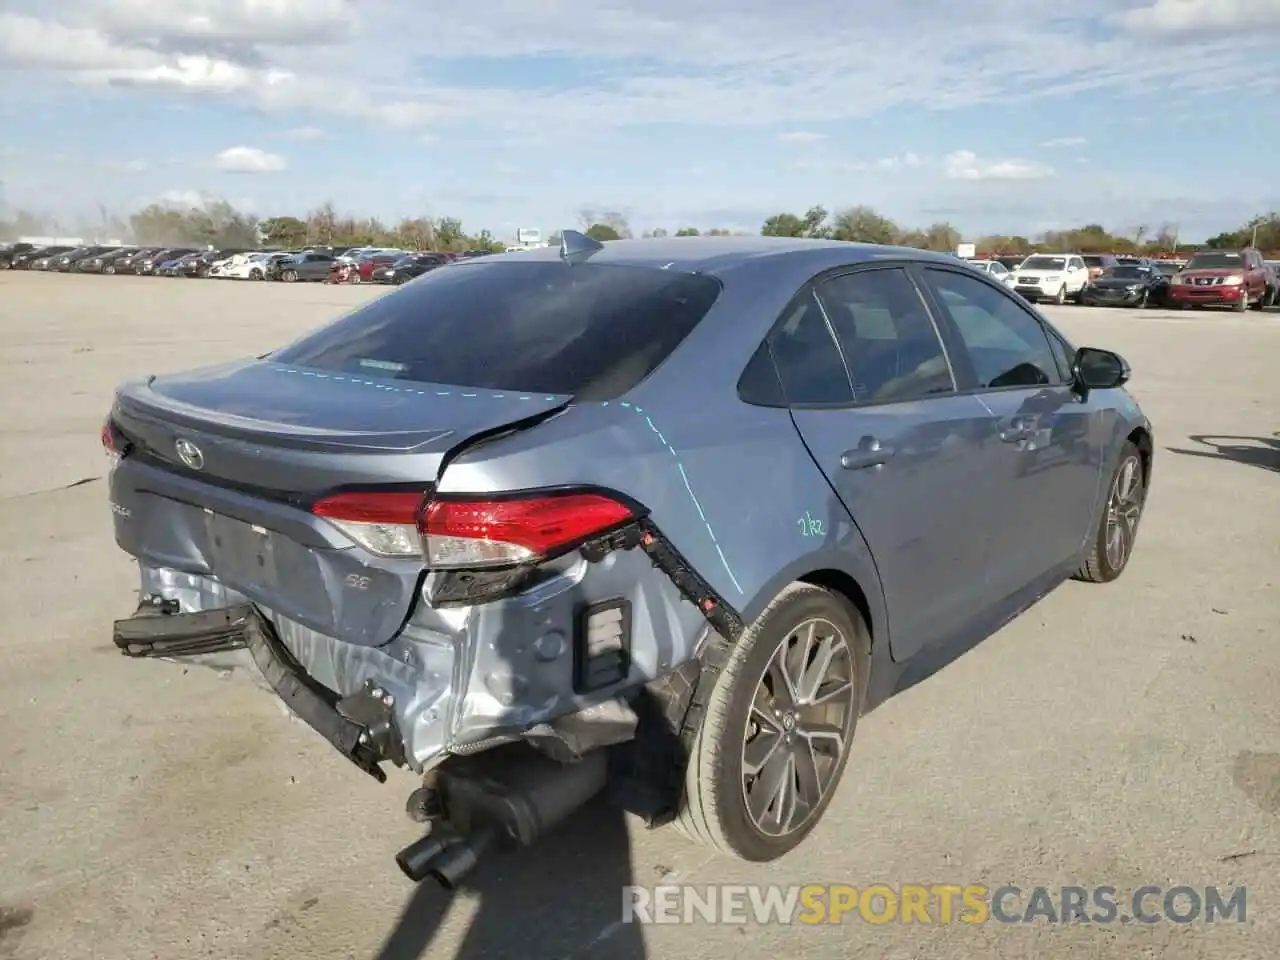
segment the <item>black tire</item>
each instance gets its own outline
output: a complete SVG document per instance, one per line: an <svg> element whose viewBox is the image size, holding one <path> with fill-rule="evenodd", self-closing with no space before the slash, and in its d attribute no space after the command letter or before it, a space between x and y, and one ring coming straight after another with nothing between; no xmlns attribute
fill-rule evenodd
<svg viewBox="0 0 1280 960"><path fill-rule="evenodd" d="M249 279L253 281L261 281L263 278L263 274L260 269L254 268L249 272Z"/></svg>
<svg viewBox="0 0 1280 960"><path fill-rule="evenodd" d="M1105 501L1082 565L1074 576L1077 580L1095 583L1106 583L1117 579L1125 569L1132 554L1146 501L1149 479L1138 448L1131 442L1126 442L1121 453L1120 460L1109 481ZM1136 509L1126 518L1129 506L1118 512L1112 510L1117 497L1117 490L1127 482L1126 473L1131 467L1134 471L1133 478L1135 499L1129 504ZM1118 557L1107 548L1113 519L1124 523L1123 535L1127 538L1123 553Z"/></svg>
<svg viewBox="0 0 1280 960"><path fill-rule="evenodd" d="M843 597L805 582L789 584L745 631L735 645L711 693L686 769L684 795L676 827L687 837L716 850L752 862L772 861L798 846L821 819L835 793L846 766L863 701L869 666L870 634L862 617ZM819 755L827 762L825 788L799 824L786 832L771 834L762 830L749 814L744 770L746 747L754 738L769 734L777 749L788 749L779 738L791 737L799 712L788 711L792 726L775 710L779 725L768 731L751 719L758 692L767 693L765 676L781 646L790 644L797 629L814 621L833 628L846 641L837 658L849 681L830 702L842 708L840 757L808 750L808 756L815 764ZM792 766L781 781L798 791L798 771ZM796 745L815 742L806 736L797 735ZM759 732L749 736L749 725Z"/></svg>
<svg viewBox="0 0 1280 960"><path fill-rule="evenodd" d="M1270 291L1265 289L1252 306L1253 310L1261 311L1267 306L1270 299Z"/></svg>
<svg viewBox="0 0 1280 960"><path fill-rule="evenodd" d="M1066 301L1066 287L1064 283L1058 290L1053 299L1054 305L1063 305Z"/></svg>
<svg viewBox="0 0 1280 960"><path fill-rule="evenodd" d="M1135 306L1139 309L1147 309L1150 305L1150 290L1144 290L1140 299Z"/></svg>
<svg viewBox="0 0 1280 960"><path fill-rule="evenodd" d="M108 264L103 269L103 273L106 275L114 275L116 272L116 266Z"/></svg>
<svg viewBox="0 0 1280 960"><path fill-rule="evenodd" d="M280 275L281 281L289 283L296 282L298 278L296 271L292 270L285 270Z"/></svg>
<svg viewBox="0 0 1280 960"><path fill-rule="evenodd" d="M1247 289L1244 289L1238 302L1234 305L1233 309L1237 312L1246 312L1249 308L1249 301Z"/></svg>

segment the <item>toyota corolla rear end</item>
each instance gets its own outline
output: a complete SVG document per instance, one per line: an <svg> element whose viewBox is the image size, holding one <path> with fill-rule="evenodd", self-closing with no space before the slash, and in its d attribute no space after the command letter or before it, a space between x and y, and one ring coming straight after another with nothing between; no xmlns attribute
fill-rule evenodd
<svg viewBox="0 0 1280 960"><path fill-rule="evenodd" d="M117 545L137 559L140 573L140 609L116 625L115 643L128 654L163 658L189 657L223 666L252 665L282 700L357 765L377 775L379 761L427 772L451 754L470 753L523 737L565 738L564 717L578 720L574 750L602 746L632 736L635 719L619 696L687 660L716 603L690 589L687 569L674 579L663 533L652 526L644 502L592 480L588 447L572 459L583 482L563 483L567 450L578 450L582 435L616 436L615 422L631 424L626 404L575 403L595 391L628 389L675 346L651 322L660 315L667 331L688 330L717 300L718 281L656 270L605 267L604 282L588 269L550 262L470 266L433 284L405 286L296 344L265 358L152 378L119 389L101 438L111 459L110 493ZM486 478L472 464L465 490L441 492L451 464L478 449L515 443L523 482ZM537 359L550 343L563 339L565 390L546 389L559 369ZM476 333L480 317L511 349L504 354ZM528 390L504 389L484 377L531 377ZM546 431L555 452L543 453L531 439ZM624 347L629 335L644 363ZM614 283L608 270L632 270Z"/></svg>

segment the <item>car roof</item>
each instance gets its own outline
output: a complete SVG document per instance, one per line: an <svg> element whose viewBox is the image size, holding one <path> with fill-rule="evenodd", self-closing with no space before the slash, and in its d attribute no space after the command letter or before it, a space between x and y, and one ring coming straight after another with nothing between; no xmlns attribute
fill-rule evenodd
<svg viewBox="0 0 1280 960"><path fill-rule="evenodd" d="M880 259L909 259L955 265L957 261L953 255L934 253L915 248L812 239L759 236L648 238L605 242L588 260L593 263L652 267L718 275L765 260L796 259L811 263L819 269ZM485 258L486 264L500 259L513 262L558 260L561 253L557 246L494 255Z"/></svg>

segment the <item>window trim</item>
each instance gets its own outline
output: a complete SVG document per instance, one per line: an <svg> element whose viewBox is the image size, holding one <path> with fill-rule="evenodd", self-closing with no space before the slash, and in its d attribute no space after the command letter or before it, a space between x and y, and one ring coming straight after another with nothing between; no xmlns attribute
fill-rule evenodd
<svg viewBox="0 0 1280 960"><path fill-rule="evenodd" d="M936 313L949 328L960 342L967 375L967 386L957 392L963 395L978 396L991 393L1004 393L1034 389L1057 388L1071 388L1071 380L1063 380L1056 356L1049 341L1051 325L1027 304L1010 291L980 275L976 277L945 264L935 264L931 262L919 262L921 276L918 284L934 304ZM1000 387L981 386L972 358L955 321L946 306L933 293L924 274L924 270L936 270L979 281L994 290L1033 320L1046 340L1045 345L1053 361L1053 368L1058 374L1059 382L1035 386L1015 385ZM1067 353L1074 355L1074 349L1066 338L1058 337L1069 348Z"/></svg>

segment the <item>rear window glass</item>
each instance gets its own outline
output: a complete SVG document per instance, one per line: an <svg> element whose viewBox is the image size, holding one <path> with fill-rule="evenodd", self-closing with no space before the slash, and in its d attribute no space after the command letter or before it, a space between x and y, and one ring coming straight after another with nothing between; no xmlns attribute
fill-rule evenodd
<svg viewBox="0 0 1280 960"><path fill-rule="evenodd" d="M559 261L475 261L445 270L431 271L270 356L272 360L322 370L498 390L572 394L580 400L603 400L621 396L654 370L682 341L713 305L722 288L714 278L650 268L586 263L571 266Z"/></svg>

